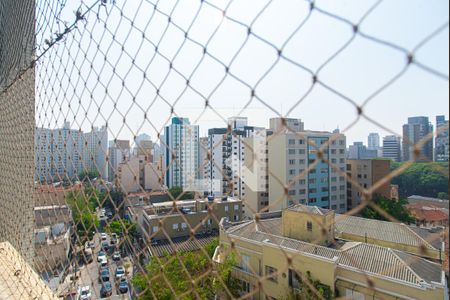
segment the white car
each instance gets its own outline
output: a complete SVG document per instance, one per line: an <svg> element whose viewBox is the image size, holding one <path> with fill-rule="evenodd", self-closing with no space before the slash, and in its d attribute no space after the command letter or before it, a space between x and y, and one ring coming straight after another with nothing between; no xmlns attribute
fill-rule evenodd
<svg viewBox="0 0 450 300"><path fill-rule="evenodd" d="M85 287L80 287L78 290L78 300L89 300L91 299L91 295L90 286L83 286Z"/></svg>
<svg viewBox="0 0 450 300"><path fill-rule="evenodd" d="M125 276L125 268L122 266L118 266L116 270L115 275L116 280L119 280Z"/></svg>
<svg viewBox="0 0 450 300"><path fill-rule="evenodd" d="M108 236L106 233L101 233L101 240L103 241L107 240Z"/></svg>
<svg viewBox="0 0 450 300"><path fill-rule="evenodd" d="M98 254L97 258L97 262L100 262L104 260L107 260L106 253L102 251L101 250Z"/></svg>

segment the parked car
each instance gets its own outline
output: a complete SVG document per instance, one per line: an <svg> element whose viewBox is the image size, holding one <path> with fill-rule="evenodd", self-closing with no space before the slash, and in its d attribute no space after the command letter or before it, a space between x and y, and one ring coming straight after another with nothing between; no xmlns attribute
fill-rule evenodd
<svg viewBox="0 0 450 300"><path fill-rule="evenodd" d="M97 262L101 262L102 260L106 259L106 253L102 251L100 251L99 253L98 251L97 258Z"/></svg>
<svg viewBox="0 0 450 300"><path fill-rule="evenodd" d="M90 241L89 243L88 241L88 247L92 249L96 248L95 247L95 242L94 241Z"/></svg>
<svg viewBox="0 0 450 300"><path fill-rule="evenodd" d="M93 256L92 249L90 248L86 248L84 252L84 255L85 263L88 264L93 262Z"/></svg>
<svg viewBox="0 0 450 300"><path fill-rule="evenodd" d="M121 255L120 251L115 251L112 257L113 261L120 261L121 259Z"/></svg>
<svg viewBox="0 0 450 300"><path fill-rule="evenodd" d="M102 283L102 282L104 283L110 281L110 275L109 270L103 270L100 276L99 277L99 282Z"/></svg>
<svg viewBox="0 0 450 300"><path fill-rule="evenodd" d="M106 270L110 271L109 270L109 267L107 266L99 266L99 276L101 276L102 272Z"/></svg>
<svg viewBox="0 0 450 300"><path fill-rule="evenodd" d="M80 287L78 291L78 300L89 300L91 299L91 295L90 286L83 286L85 287Z"/></svg>
<svg viewBox="0 0 450 300"><path fill-rule="evenodd" d="M107 281L108 282L103 282L100 292L101 299L102 298L113 296L112 295L113 290L111 282Z"/></svg>
<svg viewBox="0 0 450 300"><path fill-rule="evenodd" d="M113 217L113 213L111 212L107 212L106 215L108 219L112 219Z"/></svg>
<svg viewBox="0 0 450 300"><path fill-rule="evenodd" d="M117 235L116 233L112 233L110 242L112 245L117 243L118 240Z"/></svg>
<svg viewBox="0 0 450 300"><path fill-rule="evenodd" d="M109 251L109 247L110 247L109 243L107 241L103 241L105 242L102 242L101 249L106 252Z"/></svg>
<svg viewBox="0 0 450 300"><path fill-rule="evenodd" d="M127 278L121 278L118 285L118 290L120 294L123 294L128 293L129 287L128 283L126 279Z"/></svg>
<svg viewBox="0 0 450 300"><path fill-rule="evenodd" d="M105 233L101 233L101 239L102 241L106 241L108 237L109 236Z"/></svg>
<svg viewBox="0 0 450 300"><path fill-rule="evenodd" d="M118 266L116 269L115 276L116 280L119 280L125 276L125 268L122 266Z"/></svg>
<svg viewBox="0 0 450 300"><path fill-rule="evenodd" d="M108 261L106 257L104 259L100 261L100 266L103 267L108 266Z"/></svg>

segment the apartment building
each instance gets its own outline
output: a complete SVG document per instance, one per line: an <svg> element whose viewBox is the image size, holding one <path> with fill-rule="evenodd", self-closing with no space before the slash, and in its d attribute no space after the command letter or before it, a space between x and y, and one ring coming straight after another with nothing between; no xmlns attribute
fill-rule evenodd
<svg viewBox="0 0 450 300"><path fill-rule="evenodd" d="M429 121L428 117L419 116L421 117L412 117L408 118L408 123L403 126L403 160L406 161L415 160L414 146L423 143L423 146L420 147L420 154L415 161L433 161L433 125Z"/></svg>
<svg viewBox="0 0 450 300"><path fill-rule="evenodd" d="M146 160L147 157L143 156L135 156L130 158L130 159L119 164L117 171L117 186L125 193L131 193L145 191L160 191L164 189L163 184L163 172L161 164L156 163L152 163Z"/></svg>
<svg viewBox="0 0 450 300"><path fill-rule="evenodd" d="M186 201L177 201L175 210L173 201L160 203L154 203L142 211L141 227L145 236L149 239L156 241L185 237L190 235L191 229L195 229L195 234L203 234L207 233L211 234L218 233L220 220L224 218L232 222L237 222L242 220L242 201L238 199L230 197L216 198L210 197L206 199L202 199Z"/></svg>
<svg viewBox="0 0 450 300"><path fill-rule="evenodd" d="M361 204L363 197L362 189L369 189L390 174L390 160L376 160L370 159L368 160L347 160L347 175L349 179L347 183L347 205L349 210L354 208ZM372 198L381 197L391 199L391 186L390 180L385 183L372 194ZM354 184L350 181L353 181L357 184Z"/></svg>
<svg viewBox="0 0 450 300"><path fill-rule="evenodd" d="M346 193L347 185L345 176L346 168L346 137L340 133L309 131L304 131L296 133L287 132L275 134L269 139L268 146L269 168L270 172L269 179L269 205L271 210L279 210L297 204L304 204L317 206L343 212L347 211L347 198Z"/></svg>
<svg viewBox="0 0 450 300"><path fill-rule="evenodd" d="M383 138L382 158L386 158L392 160L396 162L400 162L402 159L401 142L401 138L394 135L390 135Z"/></svg>
<svg viewBox="0 0 450 300"><path fill-rule="evenodd" d="M388 224L378 224L366 223L364 219L354 217L347 219L342 215L335 215L334 211L320 208L298 205L279 212L262 215L260 219L233 225L223 220L220 225L220 244L213 257L213 261L218 264L222 263L231 252L236 253L237 263L231 275L241 282L242 295L251 295L249 299L285 299L291 296L295 298L304 295L307 288L305 281L308 276L320 286L323 291L329 291L332 298L345 297L349 299L444 299L446 281L441 265L425 259L403 250L403 243L414 245L414 249L433 248L425 239L412 232L405 234L404 225L392 223ZM335 232L341 234L348 228L357 233L357 241L351 239L334 237ZM391 240L390 244L399 247L385 247L380 244L385 240ZM366 238L367 242L360 241L361 235ZM381 222L373 220L369 222Z"/></svg>
<svg viewBox="0 0 450 300"><path fill-rule="evenodd" d="M255 213L266 212L270 209L269 206L269 161L268 140L273 133L270 129L266 131L261 131L251 137L245 139L244 143L249 146L245 148L244 169L244 174L245 182L244 186L246 192L243 198L243 214L249 218L254 218Z"/></svg>
<svg viewBox="0 0 450 300"><path fill-rule="evenodd" d="M251 137L260 132L265 132L264 128L248 126L247 118L241 117L235 117L228 120L230 128L216 128L208 130L208 148L211 154L211 159L208 165L208 168L205 174L208 182L208 193L218 197L226 195L242 199L246 196L245 177L244 173L245 151L247 145L245 141L246 137Z"/></svg>
<svg viewBox="0 0 450 300"><path fill-rule="evenodd" d="M130 158L130 140L115 140L110 142L109 149L108 148L109 155L108 153L109 163L108 170L109 174L108 177L110 182L114 182L116 179L116 175L119 164L120 164L126 161Z"/></svg>
<svg viewBox="0 0 450 300"><path fill-rule="evenodd" d="M98 171L103 178L108 177L108 167L106 159L108 149L107 144L108 136L106 126L99 128L93 127L91 132L84 133L80 130L71 129L69 122L65 122L63 128L53 129L37 128L35 134L35 180L40 181L52 181L72 180L83 171Z"/></svg>
<svg viewBox="0 0 450 300"><path fill-rule="evenodd" d="M69 262L69 253L71 246L70 238L72 219L71 211L67 205L52 205L50 206L42 206L34 208L35 222L36 226L34 230L35 236L35 243L34 247L35 253L35 268L38 273L45 273L47 279L55 274L62 273Z"/></svg>
<svg viewBox="0 0 450 300"><path fill-rule="evenodd" d="M378 150L376 149L370 149L367 147L361 142L354 142L354 144L349 146L347 159L370 159L377 158L378 156Z"/></svg>
<svg viewBox="0 0 450 300"><path fill-rule="evenodd" d="M199 126L190 124L189 119L188 118L172 118L172 124L165 128L164 141L166 149L164 149L164 170L166 170L165 177L165 183L169 188L180 187L186 190L192 190L196 185L199 178L200 152L199 154Z"/></svg>
<svg viewBox="0 0 450 300"><path fill-rule="evenodd" d="M106 126L102 126L101 128L93 127L91 132L84 133L82 138L83 148L83 170L92 171L97 171L100 175L100 177L106 179L108 176L108 164L106 159L108 152L108 134Z"/></svg>
<svg viewBox="0 0 450 300"><path fill-rule="evenodd" d="M449 120L445 120L445 116L436 116L436 128L435 153L435 161L440 162L448 162L449 160Z"/></svg>

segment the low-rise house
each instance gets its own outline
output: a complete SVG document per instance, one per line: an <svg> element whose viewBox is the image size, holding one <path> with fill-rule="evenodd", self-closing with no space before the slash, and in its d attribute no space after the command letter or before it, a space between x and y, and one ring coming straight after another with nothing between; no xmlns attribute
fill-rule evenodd
<svg viewBox="0 0 450 300"><path fill-rule="evenodd" d="M52 206L34 207L35 219L35 270L42 275L53 289L56 289L61 276L69 263L69 256L71 245L70 241L72 220L71 211L67 205L50 205Z"/></svg>
<svg viewBox="0 0 450 300"><path fill-rule="evenodd" d="M419 203L415 204L411 204L404 206L409 212L416 220L416 225L420 227L433 228L439 226L448 226L449 219L448 208L447 210L431 204L427 205L422 204Z"/></svg>
<svg viewBox="0 0 450 300"><path fill-rule="evenodd" d="M170 243L169 241L183 244L184 243L187 249L193 248L185 243L193 233L199 240L212 241L206 237L218 237L220 219L224 218L230 221L237 222L242 220L242 201L238 199L228 197L220 198L210 198L205 199L189 200L183 201L156 203L138 210L134 209L134 220L140 224L140 229L148 241L151 241L152 248ZM152 253L157 253L160 251L154 248Z"/></svg>
<svg viewBox="0 0 450 300"><path fill-rule="evenodd" d="M347 232L346 225L338 224L348 216L337 215L332 211L315 207L300 205L282 210L278 213L263 214L254 220L233 224L222 219L220 226L220 244L212 258L215 263L221 264L234 252L238 263L232 272L232 276L239 280L242 294L248 299L286 299L290 296L301 297L310 287L304 282L311 279L316 287L329 296L324 299L343 297L349 299L443 299L446 291L445 277L441 265L404 251L393 248L384 247L377 244L383 237L370 241L368 233L368 242L353 241L336 237L336 232ZM401 227L388 227L383 230L394 230L388 234L399 239L407 239L413 236L402 237L405 233ZM363 222L350 218L349 222ZM354 231L354 236L361 236ZM356 223L352 227L361 226Z"/></svg>

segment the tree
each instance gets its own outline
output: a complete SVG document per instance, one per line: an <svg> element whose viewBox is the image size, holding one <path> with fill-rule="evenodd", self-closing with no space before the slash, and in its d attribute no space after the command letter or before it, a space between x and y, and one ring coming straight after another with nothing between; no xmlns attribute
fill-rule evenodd
<svg viewBox="0 0 450 300"><path fill-rule="evenodd" d="M94 230L99 227L99 221L96 214L96 209L101 201L102 194L98 192L94 189L87 189L83 191L70 192L67 198L67 202L71 210L72 214L72 218L74 223L76 227L77 233L80 239L79 243L83 244L87 239L92 239Z"/></svg>
<svg viewBox="0 0 450 300"><path fill-rule="evenodd" d="M111 233L116 233L119 237L125 235L127 231L129 233L128 234L131 238L133 241L139 238L139 233L137 229L137 224L128 220L124 219L120 220L116 220L110 223L107 227L107 231Z"/></svg>
<svg viewBox="0 0 450 300"><path fill-rule="evenodd" d="M383 198L379 198L374 200L374 202L377 206L395 219L400 222L407 223L413 223L415 220L409 213L407 209L404 206L408 204L408 201L406 199L394 200ZM366 206L362 211L361 214L364 218L381 220L386 221L391 221L386 218L381 214L370 206Z"/></svg>
<svg viewBox="0 0 450 300"><path fill-rule="evenodd" d="M234 296L238 296L239 285L237 280L231 276L232 269L236 264L236 259L234 255L227 256L226 261L218 266L211 265L210 259L214 253L210 250L217 247L219 241L215 240L204 249L209 249L206 256L202 251L181 253L172 256L168 256L161 258L163 268L157 259L152 259L146 267L146 274L137 274L132 281L134 286L143 293L139 299L153 299L154 295L157 299L172 299L177 296L187 300L196 299L196 295L192 291L192 286L189 277L195 280L195 290L202 299L212 299L224 289L219 278L220 277ZM173 295L171 288L175 291L176 295ZM186 268L188 275L184 270ZM167 278L168 283L164 280Z"/></svg>
<svg viewBox="0 0 450 300"><path fill-rule="evenodd" d="M396 184L399 185L399 190L400 196L405 198L414 195L418 195L432 197L438 197L439 193L448 193L449 189L449 183L448 179L449 167L449 163L438 163L435 162L431 163L414 163L398 176L392 180L392 184ZM391 165L391 170L396 170L406 163L397 163L393 162Z"/></svg>
<svg viewBox="0 0 450 300"><path fill-rule="evenodd" d="M87 171L86 170L82 172L78 175L78 178L81 182L88 183L92 180L99 177L100 175L98 171L97 170L93 170Z"/></svg>
<svg viewBox="0 0 450 300"><path fill-rule="evenodd" d="M449 194L446 192L442 192L438 193L438 198L444 200L448 200L449 198Z"/></svg>
<svg viewBox="0 0 450 300"><path fill-rule="evenodd" d="M189 200L194 199L194 194L191 192L184 192L182 188L180 187L174 187L170 189L169 188L169 193L171 194L174 199L183 200Z"/></svg>

